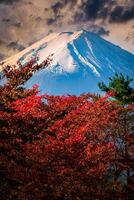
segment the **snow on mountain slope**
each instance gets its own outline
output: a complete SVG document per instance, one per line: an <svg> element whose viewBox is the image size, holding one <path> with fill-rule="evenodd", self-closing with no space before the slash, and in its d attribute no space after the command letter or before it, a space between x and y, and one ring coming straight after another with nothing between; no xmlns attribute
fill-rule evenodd
<svg viewBox="0 0 134 200"><path fill-rule="evenodd" d="M33 57L38 56L39 60L37 61L40 63L46 59L47 57L51 56L52 60L51 65L45 69L39 71L35 73L32 78L26 82L25 87L29 88L35 84L39 84L41 93L46 92L52 94L64 94L68 93L73 94L79 94L85 92L99 92L97 85L98 81L103 81L107 82L109 77L113 76L115 72L118 73L122 73L131 77L134 77L134 56L128 52L104 40L98 36L92 33L83 30L76 32L66 32L51 34L18 54L4 61L4 64L15 64L19 61L24 64Z"/></svg>

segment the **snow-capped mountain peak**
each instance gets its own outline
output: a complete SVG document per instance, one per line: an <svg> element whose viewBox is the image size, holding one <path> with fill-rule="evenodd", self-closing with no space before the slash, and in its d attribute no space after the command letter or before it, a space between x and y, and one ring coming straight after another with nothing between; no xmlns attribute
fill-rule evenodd
<svg viewBox="0 0 134 200"><path fill-rule="evenodd" d="M53 33L36 43L14 56L4 61L4 65L17 63L19 61L24 65L30 60L34 57L38 57L38 62L41 63L47 58L51 56L52 61L49 67L45 69L34 74L32 78L27 82L26 87L30 87L35 84L39 84L41 92L48 92L54 94L63 94L67 93L78 94L84 92L98 92L97 85L98 81L108 81L108 78L115 73L122 73L129 76L134 77L134 55L133 55L117 46L114 45L104 40L95 34L83 30L80 31L72 32Z"/></svg>

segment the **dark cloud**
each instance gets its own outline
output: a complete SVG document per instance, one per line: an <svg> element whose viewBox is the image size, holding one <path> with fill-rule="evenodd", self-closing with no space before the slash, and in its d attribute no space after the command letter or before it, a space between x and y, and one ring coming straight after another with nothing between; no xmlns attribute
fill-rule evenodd
<svg viewBox="0 0 134 200"><path fill-rule="evenodd" d="M74 15L74 22L82 21L82 20L84 21L100 19L107 20L110 18L110 21L113 22L124 22L134 19L134 1L132 0L128 0L128 3L121 3L118 1L111 0L107 1L108 0L88 0L86 1L82 1L82 3L81 5Z"/></svg>
<svg viewBox="0 0 134 200"><path fill-rule="evenodd" d="M108 36L110 32L111 31L107 30L103 27L99 27L97 31L96 30L96 34L97 34L101 36L102 35L107 35Z"/></svg>
<svg viewBox="0 0 134 200"><path fill-rule="evenodd" d="M98 12L98 16L96 17L100 18L107 19L109 15L109 9L110 11L109 5L106 4L105 8L104 6L103 9L99 10Z"/></svg>
<svg viewBox="0 0 134 200"><path fill-rule="evenodd" d="M59 0L59 1L53 4L52 3L51 9L52 7L53 12L57 14L60 10L61 9L63 9L66 5L70 4L70 7L72 7L76 5L77 5L78 1L79 0Z"/></svg>
<svg viewBox="0 0 134 200"><path fill-rule="evenodd" d="M101 36L105 36L103 35L108 36L110 32L110 31L103 27L104 26L92 25L92 28L91 26L90 31L95 33Z"/></svg>
<svg viewBox="0 0 134 200"><path fill-rule="evenodd" d="M82 3L78 11L76 11L75 15L74 13L74 18L73 22L77 23L81 21L94 21L99 18L107 18L108 12L108 6L106 6L107 4L106 5L106 0L87 0L87 1Z"/></svg>
<svg viewBox="0 0 134 200"><path fill-rule="evenodd" d="M107 18L109 9L108 10L109 5L106 0L89 0L85 1L81 1L81 4L78 4L78 1L73 1L73 4L70 6L76 7L77 5L77 9L74 13L72 20L73 23L76 23L88 21L95 21L97 19L105 19ZM111 1L109 0L109 4L112 0Z"/></svg>
<svg viewBox="0 0 134 200"><path fill-rule="evenodd" d="M85 6L85 9L86 15L88 19L91 18L96 18L98 15L98 13L102 8L105 2L105 0L88 0Z"/></svg>
<svg viewBox="0 0 134 200"><path fill-rule="evenodd" d="M48 24L46 25L51 25L55 23L56 21L57 20L53 18L48 18L50 19L47 19L46 23Z"/></svg>
<svg viewBox="0 0 134 200"><path fill-rule="evenodd" d="M0 4L13 4L15 2L19 2L21 0L0 0Z"/></svg>
<svg viewBox="0 0 134 200"><path fill-rule="evenodd" d="M20 51L24 49L25 47L24 46L20 44L16 41L17 42L10 42L7 46L7 47L12 49L15 50L19 50Z"/></svg>
<svg viewBox="0 0 134 200"><path fill-rule="evenodd" d="M6 23L7 22L8 22L12 21L8 18L4 18L3 17L2 22Z"/></svg>
<svg viewBox="0 0 134 200"><path fill-rule="evenodd" d="M63 8L64 4L60 2L57 2L51 6L51 8L56 15L59 11L59 10Z"/></svg>
<svg viewBox="0 0 134 200"><path fill-rule="evenodd" d="M64 15L68 14L65 12L69 12L67 13L73 12L74 7L78 7L78 1L80 0L59 0L59 1L53 4L52 3L51 10L52 10L55 17L56 22L60 17L64 17ZM67 11L66 11L66 6L70 6L68 8L70 9ZM61 14L62 12L62 16Z"/></svg>
<svg viewBox="0 0 134 200"><path fill-rule="evenodd" d="M73 22L77 24L78 23L85 20L85 16L84 16L83 12L76 12L73 17Z"/></svg>
<svg viewBox="0 0 134 200"><path fill-rule="evenodd" d="M134 6L133 6L127 10L123 7L121 6L117 6L111 13L111 14L110 18L112 22L125 22L129 20L134 19Z"/></svg>

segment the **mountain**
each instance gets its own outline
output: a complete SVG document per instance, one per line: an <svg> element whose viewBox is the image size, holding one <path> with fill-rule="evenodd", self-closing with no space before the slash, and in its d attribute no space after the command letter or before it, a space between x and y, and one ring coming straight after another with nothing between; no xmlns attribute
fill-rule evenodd
<svg viewBox="0 0 134 200"><path fill-rule="evenodd" d="M94 93L96 92L100 92L98 88L97 83L101 81L107 82L109 77L113 76L115 73L122 73L131 77L134 77L134 55L124 50L119 47L112 44L93 33L84 30L80 31L74 32L69 32L53 33L31 46L14 56L8 59L3 62L4 65L9 64L14 64L18 61L24 65L32 58L36 56L39 58L38 62L40 63L50 56L52 59L51 63L46 69L40 70L33 75L27 82L25 85L25 87L29 88L36 84L40 85L40 92L42 93L46 92L50 94L75 94L77 95L81 93L90 92Z"/></svg>

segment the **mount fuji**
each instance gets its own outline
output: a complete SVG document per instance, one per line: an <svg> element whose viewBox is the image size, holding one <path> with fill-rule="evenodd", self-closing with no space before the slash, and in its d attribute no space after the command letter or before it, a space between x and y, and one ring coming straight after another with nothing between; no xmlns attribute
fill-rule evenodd
<svg viewBox="0 0 134 200"><path fill-rule="evenodd" d="M43 62L46 58L51 57L52 60L50 64L46 69L40 70L37 72L26 82L25 87L30 89L34 84L38 84L41 93L47 93L55 95L68 94L73 94L77 95L88 92L95 93L100 93L98 88L97 83L103 81L107 83L110 77L117 73L122 73L123 75L127 75L133 78L134 76L134 55L107 41L106 41L93 33L84 30L80 31L74 32L69 32L53 33L36 43L14 56L8 59L3 62L4 65L17 63L19 61L23 66L30 60L34 57L38 56L38 61L39 63Z"/></svg>

